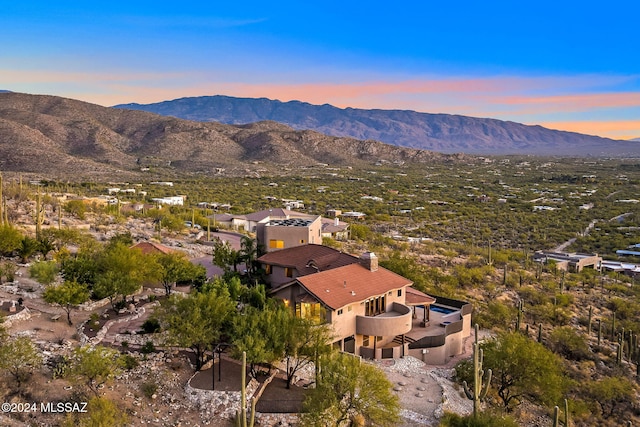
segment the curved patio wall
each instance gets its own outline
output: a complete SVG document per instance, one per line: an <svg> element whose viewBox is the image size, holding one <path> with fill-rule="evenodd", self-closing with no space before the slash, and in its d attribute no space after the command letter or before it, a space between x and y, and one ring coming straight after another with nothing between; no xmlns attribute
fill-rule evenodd
<svg viewBox="0 0 640 427"><path fill-rule="evenodd" d="M448 361L449 357L462 353L464 337L469 336L464 334L465 317L459 320L446 325L442 334L433 336L428 336L409 344L409 355L417 358L428 364L444 364ZM470 315L465 316L470 318Z"/></svg>
<svg viewBox="0 0 640 427"><path fill-rule="evenodd" d="M392 311L399 313L399 316L356 316L356 333L360 335L379 336L393 336L405 334L411 330L412 324L412 311L409 306L395 302L392 305Z"/></svg>

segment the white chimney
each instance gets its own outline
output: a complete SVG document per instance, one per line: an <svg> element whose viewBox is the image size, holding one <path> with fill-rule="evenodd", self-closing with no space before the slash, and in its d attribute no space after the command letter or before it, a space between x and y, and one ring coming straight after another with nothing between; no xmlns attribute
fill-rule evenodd
<svg viewBox="0 0 640 427"><path fill-rule="evenodd" d="M339 226L339 218L336 217L334 220L334 224L336 227Z"/></svg>

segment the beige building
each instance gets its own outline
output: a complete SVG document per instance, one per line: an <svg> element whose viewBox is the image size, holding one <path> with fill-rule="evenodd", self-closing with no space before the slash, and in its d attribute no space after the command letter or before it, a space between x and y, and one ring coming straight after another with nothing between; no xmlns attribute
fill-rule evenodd
<svg viewBox="0 0 640 427"><path fill-rule="evenodd" d="M568 253L563 252L541 251L536 251L533 256L534 261L540 262L546 264L550 261L556 262L557 269L572 272L580 272L583 268L588 267L594 268L595 270L600 271L602 267L602 258L596 254Z"/></svg>
<svg viewBox="0 0 640 427"><path fill-rule="evenodd" d="M334 334L332 344L339 350L356 354L368 358L396 358L411 354L417 355L431 363L445 363L449 356L462 352L462 342L470 333L470 305L458 301L459 307L448 307L444 313L431 314L430 306L438 300L412 288L411 281L378 265L378 260L375 254L368 252L358 258L321 245L305 245L273 252L263 255L259 260L265 270L271 295L282 300L299 316L331 324ZM461 306L469 307L462 313Z"/></svg>
<svg viewBox="0 0 640 427"><path fill-rule="evenodd" d="M349 224L337 219L329 219L281 208L273 208L244 215L218 214L212 216L213 224L237 230L242 229L256 234L257 241L264 246L266 251L270 251L308 244L321 244L323 236L340 240L347 239Z"/></svg>

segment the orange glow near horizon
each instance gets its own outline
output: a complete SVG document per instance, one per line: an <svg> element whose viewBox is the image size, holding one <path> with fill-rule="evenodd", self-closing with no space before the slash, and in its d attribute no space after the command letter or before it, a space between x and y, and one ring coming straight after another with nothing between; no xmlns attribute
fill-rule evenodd
<svg viewBox="0 0 640 427"><path fill-rule="evenodd" d="M540 125L550 128L618 139L640 138L640 120L607 120L591 121L566 119L569 114L595 112L607 109L609 118L613 109L634 109L640 107L640 92L624 92L588 93L591 86L605 85L607 76L535 77L500 76L477 78L451 78L439 77L394 81L374 80L359 82L329 83L251 83L216 81L217 77L196 72L157 73L153 72L127 73L118 72L80 73L4 70L0 68L0 77L5 89L35 93L43 93L39 88L57 91L49 94L72 98L107 106L134 102L144 104L180 98L222 94L227 96L276 99L283 102L295 100L318 105L330 104L340 108L387 109L406 109L424 112L456 114L500 119ZM572 88L572 93L566 94L567 88ZM536 116L547 117L540 120Z"/></svg>

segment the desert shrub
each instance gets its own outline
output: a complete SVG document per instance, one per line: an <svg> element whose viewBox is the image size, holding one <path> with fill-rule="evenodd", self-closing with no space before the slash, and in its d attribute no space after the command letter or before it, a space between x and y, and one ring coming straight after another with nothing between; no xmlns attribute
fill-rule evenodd
<svg viewBox="0 0 640 427"><path fill-rule="evenodd" d="M518 425L514 418L507 415L499 414L495 414L487 412L477 414L476 416L472 415L463 416L453 413L446 412L441 419L439 426L442 427L493 427L497 426L506 427L517 427Z"/></svg>
<svg viewBox="0 0 640 427"><path fill-rule="evenodd" d="M516 318L516 310L513 304L495 300L488 303L486 307L482 307L474 313L474 318L473 323L477 323L480 328L489 329L499 327L503 328L509 323L508 320Z"/></svg>
<svg viewBox="0 0 640 427"><path fill-rule="evenodd" d="M151 399L153 396L157 391L158 387L156 383L152 381L145 381L147 382L143 382L140 386L140 389L142 392L147 398Z"/></svg>
<svg viewBox="0 0 640 427"><path fill-rule="evenodd" d="M593 357L585 338L573 328L569 326L562 326L564 327L555 328L549 335L547 339L547 344L550 349L556 353L561 355L567 359L581 361L579 360L590 359Z"/></svg>
<svg viewBox="0 0 640 427"><path fill-rule="evenodd" d="M147 341L141 348L141 352L144 354L149 354L155 352L155 346L152 341Z"/></svg>
<svg viewBox="0 0 640 427"><path fill-rule="evenodd" d="M127 370L131 370L139 366L139 363L137 359L133 356L129 354L126 354L121 356L120 361L121 362L123 367Z"/></svg>
<svg viewBox="0 0 640 427"><path fill-rule="evenodd" d="M147 334L159 332L160 330L160 325L158 319L152 318L148 318L141 326L142 330Z"/></svg>

